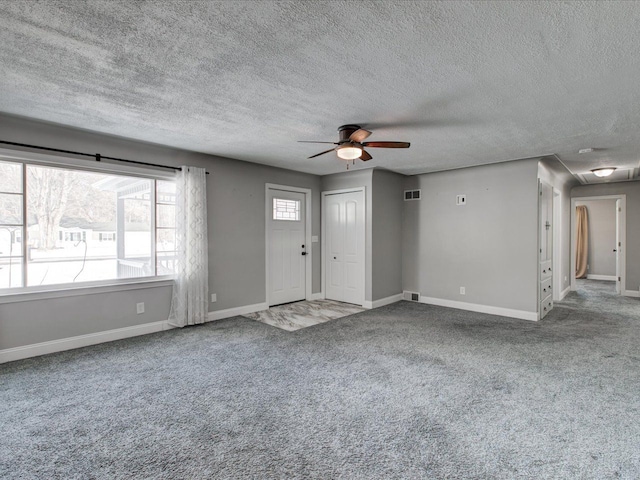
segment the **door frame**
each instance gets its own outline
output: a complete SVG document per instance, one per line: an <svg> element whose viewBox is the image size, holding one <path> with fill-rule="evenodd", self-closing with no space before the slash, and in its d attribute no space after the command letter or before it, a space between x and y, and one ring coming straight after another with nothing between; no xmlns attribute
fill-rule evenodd
<svg viewBox="0 0 640 480"><path fill-rule="evenodd" d="M366 186L357 187L333 190L325 191L321 192L321 272L321 280L322 298L325 298L326 288L326 262L327 258L326 253L326 197L331 195L360 192L362 196L364 216L362 228L364 229L361 236L362 240L359 246L362 250L363 254L362 277L363 285L363 295L361 307L365 308L366 290L366 245L367 219Z"/></svg>
<svg viewBox="0 0 640 480"><path fill-rule="evenodd" d="M560 190L553 188L552 222L553 232L552 238L553 258L553 271L552 280L553 284L552 297L554 301L560 301L562 293L562 207L562 196Z"/></svg>
<svg viewBox="0 0 640 480"><path fill-rule="evenodd" d="M264 219L265 235L265 301L268 306L270 302L269 294L270 290L270 271L269 258L270 244L269 227L268 223L272 213L269 200L269 196L272 191L283 191L288 192L301 193L305 195L305 242L307 255L305 257L305 300L312 300L312 267L313 263L312 244L312 189L268 183L265 183L265 215Z"/></svg>
<svg viewBox="0 0 640 480"><path fill-rule="evenodd" d="M636 294L636 292L626 292L626 242L627 238L626 233L626 194L616 194L612 195L597 195L571 198L571 243L570 247L571 257L571 291L576 291L576 285L575 273L576 263L575 257L576 241L576 220L575 218L576 202L594 200L619 199L621 207L620 218L620 224L618 227L618 234L621 239L622 246L618 247L619 251L620 275L620 295L624 296L630 293Z"/></svg>

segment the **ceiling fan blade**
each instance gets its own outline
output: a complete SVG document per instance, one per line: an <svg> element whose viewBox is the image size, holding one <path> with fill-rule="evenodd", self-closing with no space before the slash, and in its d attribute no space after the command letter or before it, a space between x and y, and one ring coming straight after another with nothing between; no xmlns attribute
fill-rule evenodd
<svg viewBox="0 0 640 480"><path fill-rule="evenodd" d="M339 143L335 142L331 142L317 141L298 141L298 143L306 143L323 144L332 144L336 145Z"/></svg>
<svg viewBox="0 0 640 480"><path fill-rule="evenodd" d="M332 148L332 149L327 150L322 152L309 157L307 158L309 159L314 158L327 153L334 151L335 149Z"/></svg>
<svg viewBox="0 0 640 480"><path fill-rule="evenodd" d="M366 142L362 143L363 146L377 148L410 148L410 142L401 142L379 141L373 142Z"/></svg>
<svg viewBox="0 0 640 480"><path fill-rule="evenodd" d="M362 129L358 129L350 135L349 139L351 142L360 143L367 138L372 134L372 132Z"/></svg>
<svg viewBox="0 0 640 480"><path fill-rule="evenodd" d="M363 161L367 161L371 159L372 159L372 157L369 153L364 150L362 150L362 155L358 158Z"/></svg>

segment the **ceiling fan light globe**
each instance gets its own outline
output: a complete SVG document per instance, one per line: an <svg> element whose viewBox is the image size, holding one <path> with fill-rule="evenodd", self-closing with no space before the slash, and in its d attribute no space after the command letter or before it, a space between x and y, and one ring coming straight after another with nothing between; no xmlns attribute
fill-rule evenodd
<svg viewBox="0 0 640 480"><path fill-rule="evenodd" d="M598 177L606 177L612 174L616 169L617 168L611 167L609 168L602 168L591 170L592 173Z"/></svg>
<svg viewBox="0 0 640 480"><path fill-rule="evenodd" d="M336 152L339 158L346 160L351 160L359 158L362 154L362 149L358 147L351 145L347 145L338 148Z"/></svg>

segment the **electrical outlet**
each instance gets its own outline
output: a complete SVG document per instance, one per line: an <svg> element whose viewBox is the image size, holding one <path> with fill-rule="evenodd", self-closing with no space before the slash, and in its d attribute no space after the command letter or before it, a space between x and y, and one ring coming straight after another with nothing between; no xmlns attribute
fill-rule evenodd
<svg viewBox="0 0 640 480"><path fill-rule="evenodd" d="M217 302L217 294L213 293L212 295L211 293L211 302Z"/></svg>
<svg viewBox="0 0 640 480"><path fill-rule="evenodd" d="M140 302L142 303L137 303L136 306L137 314L143 314L145 311L145 306L144 302Z"/></svg>
<svg viewBox="0 0 640 480"><path fill-rule="evenodd" d="M564 279L565 283L567 280L567 276L565 276Z"/></svg>
<svg viewBox="0 0 640 480"><path fill-rule="evenodd" d="M460 293L461 295L465 295L466 294L466 290L465 287L460 287Z"/></svg>

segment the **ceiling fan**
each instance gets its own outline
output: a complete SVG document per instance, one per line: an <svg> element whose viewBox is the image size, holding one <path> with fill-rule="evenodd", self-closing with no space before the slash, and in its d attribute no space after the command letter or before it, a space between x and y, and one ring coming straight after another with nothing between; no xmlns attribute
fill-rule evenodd
<svg viewBox="0 0 640 480"><path fill-rule="evenodd" d="M338 128L339 138L339 142L328 142L300 141L300 143L321 143L337 145L330 149L308 157L310 159L330 152L335 151L338 157L345 160L352 160L359 159L365 162L373 158L364 148L410 148L410 142L375 141L373 142L364 142L373 132L361 128L357 125L343 125Z"/></svg>

